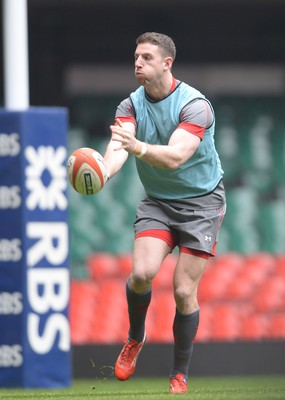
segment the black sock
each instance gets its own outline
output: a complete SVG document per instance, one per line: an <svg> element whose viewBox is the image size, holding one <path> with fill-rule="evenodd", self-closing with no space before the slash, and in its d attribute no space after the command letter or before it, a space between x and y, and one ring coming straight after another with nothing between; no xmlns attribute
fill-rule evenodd
<svg viewBox="0 0 285 400"><path fill-rule="evenodd" d="M171 372L170 377L175 377L178 373L182 373L188 377L188 370L193 349L193 341L196 335L199 323L199 313L200 309L197 309L196 311L188 315L183 315L177 309L173 324L174 346L174 359L173 368Z"/></svg>
<svg viewBox="0 0 285 400"><path fill-rule="evenodd" d="M126 292L128 305L129 319L130 325L129 334L129 338L134 340L139 343L143 340L145 331L145 321L148 307L150 303L151 299L151 289L144 293L140 294L133 291L129 286L128 281L126 287Z"/></svg>

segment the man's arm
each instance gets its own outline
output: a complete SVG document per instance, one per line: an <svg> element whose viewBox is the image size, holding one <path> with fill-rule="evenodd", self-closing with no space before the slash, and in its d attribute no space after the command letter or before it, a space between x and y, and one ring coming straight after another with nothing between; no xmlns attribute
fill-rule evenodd
<svg viewBox="0 0 285 400"><path fill-rule="evenodd" d="M111 126L112 137L109 143L108 143L104 157L104 159L110 178L114 176L122 167L126 161L129 153L121 146L120 142L115 140L116 134ZM122 126L134 135L135 133L135 128L133 124L129 122L125 122Z"/></svg>
<svg viewBox="0 0 285 400"><path fill-rule="evenodd" d="M198 147L200 143L200 138L188 132L183 129L178 129L173 132L170 138L168 145L156 145L146 144L146 153L140 158L144 161L149 163L154 166L171 170L175 170L183 164L192 157Z"/></svg>
<svg viewBox="0 0 285 400"><path fill-rule="evenodd" d="M174 131L170 138L168 145L152 145L140 141L135 138L135 126L131 123L123 123L118 119L118 124L111 126L112 134L112 141L117 143L116 151L122 151L122 149L139 157L144 161L158 167L172 170L176 170L181 165L187 161L194 153L200 144L200 139L198 136L194 135L183 129L179 128Z"/></svg>

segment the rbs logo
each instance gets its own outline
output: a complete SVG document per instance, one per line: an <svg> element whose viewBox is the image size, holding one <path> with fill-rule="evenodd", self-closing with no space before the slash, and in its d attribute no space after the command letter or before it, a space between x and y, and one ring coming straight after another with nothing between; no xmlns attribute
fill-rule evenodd
<svg viewBox="0 0 285 400"><path fill-rule="evenodd" d="M30 193L27 198L26 203L28 209L33 210L38 207L42 210L53 210L57 208L64 211L67 207L67 199L64 193L67 187L66 172L66 166L63 164L66 159L66 149L62 146L55 149L51 146L40 146L37 150L31 146L28 146L25 151L26 158L29 163L26 169L26 186Z"/></svg>
<svg viewBox="0 0 285 400"><path fill-rule="evenodd" d="M27 320L27 333L30 346L37 354L47 354L54 346L63 351L70 351L70 334L67 310L69 299L69 272L67 267L68 253L68 227L64 211L67 209L67 200L65 192L67 186L65 161L66 157L66 149L62 147L54 148L50 146L41 146L37 149L30 146L25 149L25 154L28 164L25 170L26 181L25 185L29 192L26 199L26 207L33 216L32 220L26 224L26 234L29 245L27 251L27 294L30 310ZM58 210L63 211L63 219L59 221L58 215L62 215ZM54 210L56 210L56 220L54 219ZM46 217L49 212L51 217Z"/></svg>
<svg viewBox="0 0 285 400"><path fill-rule="evenodd" d="M6 239L0 239L0 262L16 262L20 260L21 260L22 256L21 244L21 240L17 238L14 238L10 240Z"/></svg>
<svg viewBox="0 0 285 400"><path fill-rule="evenodd" d="M22 365L23 363L23 353L22 355L23 350L21 345L17 344L11 346L5 345L0 345L0 367L18 367Z"/></svg>
<svg viewBox="0 0 285 400"><path fill-rule="evenodd" d="M18 133L14 133L8 134L4 133L0 133L0 156L8 156L13 157L17 156L20 152L21 147L20 146L20 137Z"/></svg>
<svg viewBox="0 0 285 400"><path fill-rule="evenodd" d="M20 187L15 185L14 185L10 187L6 186L0 186L0 209L16 209L20 207L21 206L21 202Z"/></svg>

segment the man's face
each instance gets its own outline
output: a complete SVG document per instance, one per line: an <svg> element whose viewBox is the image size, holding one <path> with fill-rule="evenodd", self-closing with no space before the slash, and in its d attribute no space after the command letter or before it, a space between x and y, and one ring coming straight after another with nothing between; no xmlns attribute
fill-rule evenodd
<svg viewBox="0 0 285 400"><path fill-rule="evenodd" d="M139 83L143 85L152 83L152 82L160 80L166 67L165 60L162 55L162 50L158 46L148 43L142 43L137 46L135 53L135 75Z"/></svg>

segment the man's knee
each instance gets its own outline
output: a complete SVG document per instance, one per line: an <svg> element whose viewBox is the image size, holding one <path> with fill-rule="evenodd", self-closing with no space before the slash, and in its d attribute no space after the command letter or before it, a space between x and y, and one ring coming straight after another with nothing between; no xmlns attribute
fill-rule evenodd
<svg viewBox="0 0 285 400"><path fill-rule="evenodd" d="M174 290L175 298L181 301L185 301L184 300L196 298L196 288L195 288L192 286L188 286L184 284L181 284L174 288Z"/></svg>
<svg viewBox="0 0 285 400"><path fill-rule="evenodd" d="M134 291L139 292L145 291L149 286L150 288L153 278L153 276L146 271L135 271L131 273L130 280L129 279L130 285L131 287Z"/></svg>

